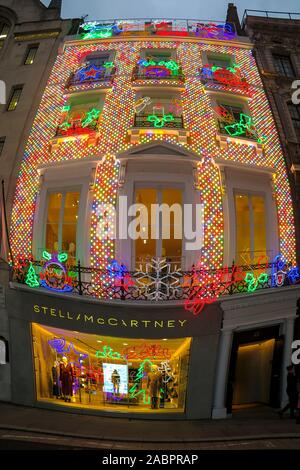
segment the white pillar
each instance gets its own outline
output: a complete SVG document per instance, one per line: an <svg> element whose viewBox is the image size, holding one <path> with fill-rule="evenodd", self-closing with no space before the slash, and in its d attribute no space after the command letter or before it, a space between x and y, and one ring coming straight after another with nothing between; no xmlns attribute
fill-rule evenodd
<svg viewBox="0 0 300 470"><path fill-rule="evenodd" d="M216 377L214 393L214 404L212 414L212 419L219 419L226 418L227 412L225 401L226 388L230 358L232 342L232 338L233 334L232 330L223 330L221 334L220 342L218 352L218 356L216 372Z"/></svg>
<svg viewBox="0 0 300 470"><path fill-rule="evenodd" d="M294 324L295 318L288 318L285 322L284 346L283 352L282 369L282 377L281 384L282 382L281 395L281 406L285 406L288 401L288 397L286 392L287 380L287 372L286 367L291 364L291 360L292 350L291 346L293 341L294 331Z"/></svg>

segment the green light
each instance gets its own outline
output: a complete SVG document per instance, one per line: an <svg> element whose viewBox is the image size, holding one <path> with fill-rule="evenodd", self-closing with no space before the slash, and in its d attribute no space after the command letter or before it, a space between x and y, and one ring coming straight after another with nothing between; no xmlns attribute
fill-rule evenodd
<svg viewBox="0 0 300 470"><path fill-rule="evenodd" d="M68 254L66 253L60 253L58 256L58 261L62 263L67 261L68 257Z"/></svg>
<svg viewBox="0 0 300 470"><path fill-rule="evenodd" d="M93 108L93 109L86 113L86 115L85 119L82 120L82 128L85 128L95 120L99 118L101 111L96 109L97 108Z"/></svg>
<svg viewBox="0 0 300 470"><path fill-rule="evenodd" d="M174 121L174 116L171 114L167 114L169 115L165 115L161 118L155 115L149 115L147 118L148 121L154 123L154 127L158 128L162 128L165 124L166 122L170 122Z"/></svg>
<svg viewBox="0 0 300 470"><path fill-rule="evenodd" d="M248 292L255 292L258 287L259 284L263 284L267 282L268 280L268 274L266 273L261 273L258 278L255 278L254 274L252 273L247 273L245 277L245 281L247 285L248 283Z"/></svg>
<svg viewBox="0 0 300 470"><path fill-rule="evenodd" d="M96 354L95 354L97 358L106 358L108 357L114 359L122 359L122 357L120 353L116 352L109 346L104 346L102 350L103 351L96 351Z"/></svg>
<svg viewBox="0 0 300 470"><path fill-rule="evenodd" d="M40 285L37 275L36 274L33 266L31 262L30 261L30 265L27 274L25 282L28 286L32 288L41 286Z"/></svg>
<svg viewBox="0 0 300 470"><path fill-rule="evenodd" d="M105 62L103 65L103 67L108 68L113 68L114 67L114 63L112 62Z"/></svg>
<svg viewBox="0 0 300 470"><path fill-rule="evenodd" d="M243 113L240 113L240 121L237 123L232 124L224 127L227 133L232 137L241 135L248 131L252 133L251 127L253 126L252 119L251 117Z"/></svg>
<svg viewBox="0 0 300 470"><path fill-rule="evenodd" d="M42 255L44 259L47 259L45 260L50 261L52 259L52 255L46 251L43 251Z"/></svg>

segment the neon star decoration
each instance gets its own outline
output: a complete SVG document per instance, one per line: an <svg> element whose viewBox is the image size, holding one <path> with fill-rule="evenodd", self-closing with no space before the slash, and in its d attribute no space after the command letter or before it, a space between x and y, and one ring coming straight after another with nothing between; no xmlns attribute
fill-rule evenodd
<svg viewBox="0 0 300 470"><path fill-rule="evenodd" d="M166 123L174 121L174 117L172 114L168 114L161 117L160 117L156 115L149 115L147 118L148 121L154 124L154 127L159 128L163 128Z"/></svg>
<svg viewBox="0 0 300 470"><path fill-rule="evenodd" d="M105 74L107 70L113 68L115 63L111 62L105 62L103 65L99 66L99 67L93 64L91 64L87 66L85 66L78 70L75 74L74 80L83 83L86 81L95 81L99 80L104 77Z"/></svg>

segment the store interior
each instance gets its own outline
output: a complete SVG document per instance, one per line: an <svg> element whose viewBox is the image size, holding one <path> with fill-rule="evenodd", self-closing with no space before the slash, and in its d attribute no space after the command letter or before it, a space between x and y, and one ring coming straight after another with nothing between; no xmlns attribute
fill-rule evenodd
<svg viewBox="0 0 300 470"><path fill-rule="evenodd" d="M156 339L138 339L102 336L43 326L33 323L32 330L33 351L37 400L72 407L92 408L123 412L184 412L186 396L191 338L170 339L166 338Z"/></svg>

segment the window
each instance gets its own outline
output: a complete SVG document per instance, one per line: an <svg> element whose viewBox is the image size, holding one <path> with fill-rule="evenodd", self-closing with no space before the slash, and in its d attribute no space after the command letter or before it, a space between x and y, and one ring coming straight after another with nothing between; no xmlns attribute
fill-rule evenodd
<svg viewBox="0 0 300 470"><path fill-rule="evenodd" d="M10 29L10 25L7 23L0 20L0 49L1 49L4 43L4 41L7 37L9 33Z"/></svg>
<svg viewBox="0 0 300 470"><path fill-rule="evenodd" d="M136 265L139 266L152 258L166 258L169 262L174 263L178 268L181 264L182 250L182 225L178 219L174 217L174 211L170 211L170 216L166 214L164 218L162 214L158 220L158 213L151 211L151 205L156 204L164 204L170 209L175 203L181 212L182 211L183 195L181 189L171 188L156 189L154 188L136 188L135 199L136 204L142 204L146 207L148 217L141 229L141 237L135 241L135 255Z"/></svg>
<svg viewBox="0 0 300 470"><path fill-rule="evenodd" d="M293 78L295 75L294 69L291 60L289 56L285 55L273 54L275 69L279 74L284 76Z"/></svg>
<svg viewBox="0 0 300 470"><path fill-rule="evenodd" d="M14 87L8 104L7 111L12 111L16 109L18 105L22 93L23 87L24 86L16 86L18 87Z"/></svg>
<svg viewBox="0 0 300 470"><path fill-rule="evenodd" d="M249 263L257 264L262 257L266 255L266 221L265 200L263 196L253 194L241 193L235 193L236 236L236 264L241 265L245 265Z"/></svg>
<svg viewBox="0 0 300 470"><path fill-rule="evenodd" d="M108 53L108 54L97 55L93 56L94 55L87 56L86 61L87 64L90 65L94 65L98 67L102 66L105 63L110 61L110 56L112 55Z"/></svg>
<svg viewBox="0 0 300 470"><path fill-rule="evenodd" d="M26 65L32 65L34 62L36 54L38 50L38 45L34 45L36 46L30 46L27 51L26 57L24 63Z"/></svg>
<svg viewBox="0 0 300 470"><path fill-rule="evenodd" d="M231 62L231 58L225 55L213 55L209 54L207 57L207 61L208 63L218 67L226 68L230 66L232 61Z"/></svg>
<svg viewBox="0 0 300 470"><path fill-rule="evenodd" d="M162 413L171 411L184 412L188 377L191 338L167 339L138 339L102 336L59 329L32 323L33 350L35 363L35 374L37 399L42 402L52 403L59 406L68 402L70 407L80 407L86 409L103 409L108 411ZM58 348L62 343L65 348Z"/></svg>
<svg viewBox="0 0 300 470"><path fill-rule="evenodd" d="M300 105L295 105L292 103L288 103L288 107L293 124L295 131L300 138Z"/></svg>
<svg viewBox="0 0 300 470"><path fill-rule="evenodd" d="M5 143L5 137L0 137L0 154L1 156Z"/></svg>
<svg viewBox="0 0 300 470"><path fill-rule="evenodd" d="M79 191L61 191L57 192L52 192L48 194L48 199L45 236L45 249L50 253L63 251L69 254L69 259L76 258L77 238L77 226L79 207L80 195Z"/></svg>

